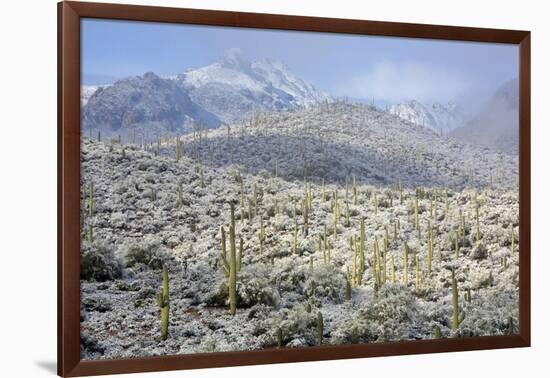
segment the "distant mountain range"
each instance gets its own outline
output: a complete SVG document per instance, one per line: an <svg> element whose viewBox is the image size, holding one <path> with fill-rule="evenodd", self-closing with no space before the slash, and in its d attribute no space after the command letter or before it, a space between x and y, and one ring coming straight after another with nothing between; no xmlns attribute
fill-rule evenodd
<svg viewBox="0 0 550 378"><path fill-rule="evenodd" d="M517 154L519 150L519 86L518 79L513 79L502 85L489 100L482 109L479 114L469 121L462 127L456 129L450 134L454 138L472 144Z"/></svg>
<svg viewBox="0 0 550 378"><path fill-rule="evenodd" d="M215 128L221 125L238 123L258 112L298 111L320 104L334 102L333 98L291 72L283 63L266 60L250 61L237 49L229 49L218 62L202 67L190 69L183 73L168 77L161 77L153 73L126 78L107 85L85 85L81 87L82 125L83 133L100 131L106 137L119 135L124 138L137 135L151 141L161 135L187 133L196 125L209 128ZM453 103L423 103L413 100L393 105L387 109L388 113L415 125L422 126L444 136L449 136L460 141L509 152L516 153L518 149L518 83L516 78L501 86L476 116L468 118L459 106Z"/></svg>
<svg viewBox="0 0 550 378"><path fill-rule="evenodd" d="M464 124L464 114L456 104L452 103L445 105L437 103L421 103L415 100L412 100L407 102L396 104L389 108L390 113L398 116L402 119L410 122L430 129L440 134L445 135Z"/></svg>
<svg viewBox="0 0 550 378"><path fill-rule="evenodd" d="M186 133L197 123L212 129L222 124L237 122L259 111L291 111L304 109L327 101L332 101L331 97L295 75L282 63L269 61L248 61L238 49L232 49L227 51L219 62L203 67L189 70L179 75L164 78L152 73L120 80L111 85L85 86L81 87L82 123L83 132L91 130L101 131L104 136L119 135L126 137L135 131L149 138L168 133Z"/></svg>

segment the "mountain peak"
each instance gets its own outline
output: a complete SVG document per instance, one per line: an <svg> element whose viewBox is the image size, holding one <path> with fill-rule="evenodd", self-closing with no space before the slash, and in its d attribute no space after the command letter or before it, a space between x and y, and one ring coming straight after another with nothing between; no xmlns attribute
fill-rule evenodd
<svg viewBox="0 0 550 378"><path fill-rule="evenodd" d="M225 51L222 58L220 63L225 67L228 68L241 70L244 69L249 69L251 64L244 54L241 49L237 48L230 48Z"/></svg>
<svg viewBox="0 0 550 378"><path fill-rule="evenodd" d="M418 125L423 126L438 132L448 132L462 125L464 121L462 112L453 102L446 105L439 103L422 103L416 100L410 100L405 102L391 106L389 112L405 120Z"/></svg>

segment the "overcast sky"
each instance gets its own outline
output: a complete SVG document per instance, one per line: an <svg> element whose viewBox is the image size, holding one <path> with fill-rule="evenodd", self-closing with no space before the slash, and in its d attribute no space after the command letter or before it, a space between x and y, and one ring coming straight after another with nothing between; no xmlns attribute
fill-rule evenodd
<svg viewBox="0 0 550 378"><path fill-rule="evenodd" d="M206 65L217 61L226 49L237 47L252 60L265 58L284 62L294 73L332 95L392 103L410 99L428 102L469 102L490 94L500 85L518 75L518 51L515 45L441 41L387 37L357 36L338 34L280 31L120 21L92 20L82 20L82 57L83 83L88 84L107 83L119 78L152 71L160 75L170 75L183 72L186 68Z"/></svg>

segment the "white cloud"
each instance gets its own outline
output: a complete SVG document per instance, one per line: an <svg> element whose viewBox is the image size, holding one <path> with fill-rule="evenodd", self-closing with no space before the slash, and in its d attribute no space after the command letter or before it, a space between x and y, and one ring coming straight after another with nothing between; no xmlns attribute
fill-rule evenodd
<svg viewBox="0 0 550 378"><path fill-rule="evenodd" d="M350 81L334 90L338 95L369 99L373 98L377 101L397 102L412 99L428 102L443 102L452 100L470 87L469 80L461 74L444 68L413 62L404 62L398 63L383 61L375 64L367 70L353 77Z"/></svg>

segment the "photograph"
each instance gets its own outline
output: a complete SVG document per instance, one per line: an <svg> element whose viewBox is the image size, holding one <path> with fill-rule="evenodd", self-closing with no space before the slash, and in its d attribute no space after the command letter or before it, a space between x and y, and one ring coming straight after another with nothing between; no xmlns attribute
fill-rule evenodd
<svg viewBox="0 0 550 378"><path fill-rule="evenodd" d="M520 252L520 220L519 209L520 61L518 44L119 20L83 17L80 23L80 358L84 361L291 348L515 335L520 331Z"/></svg>

